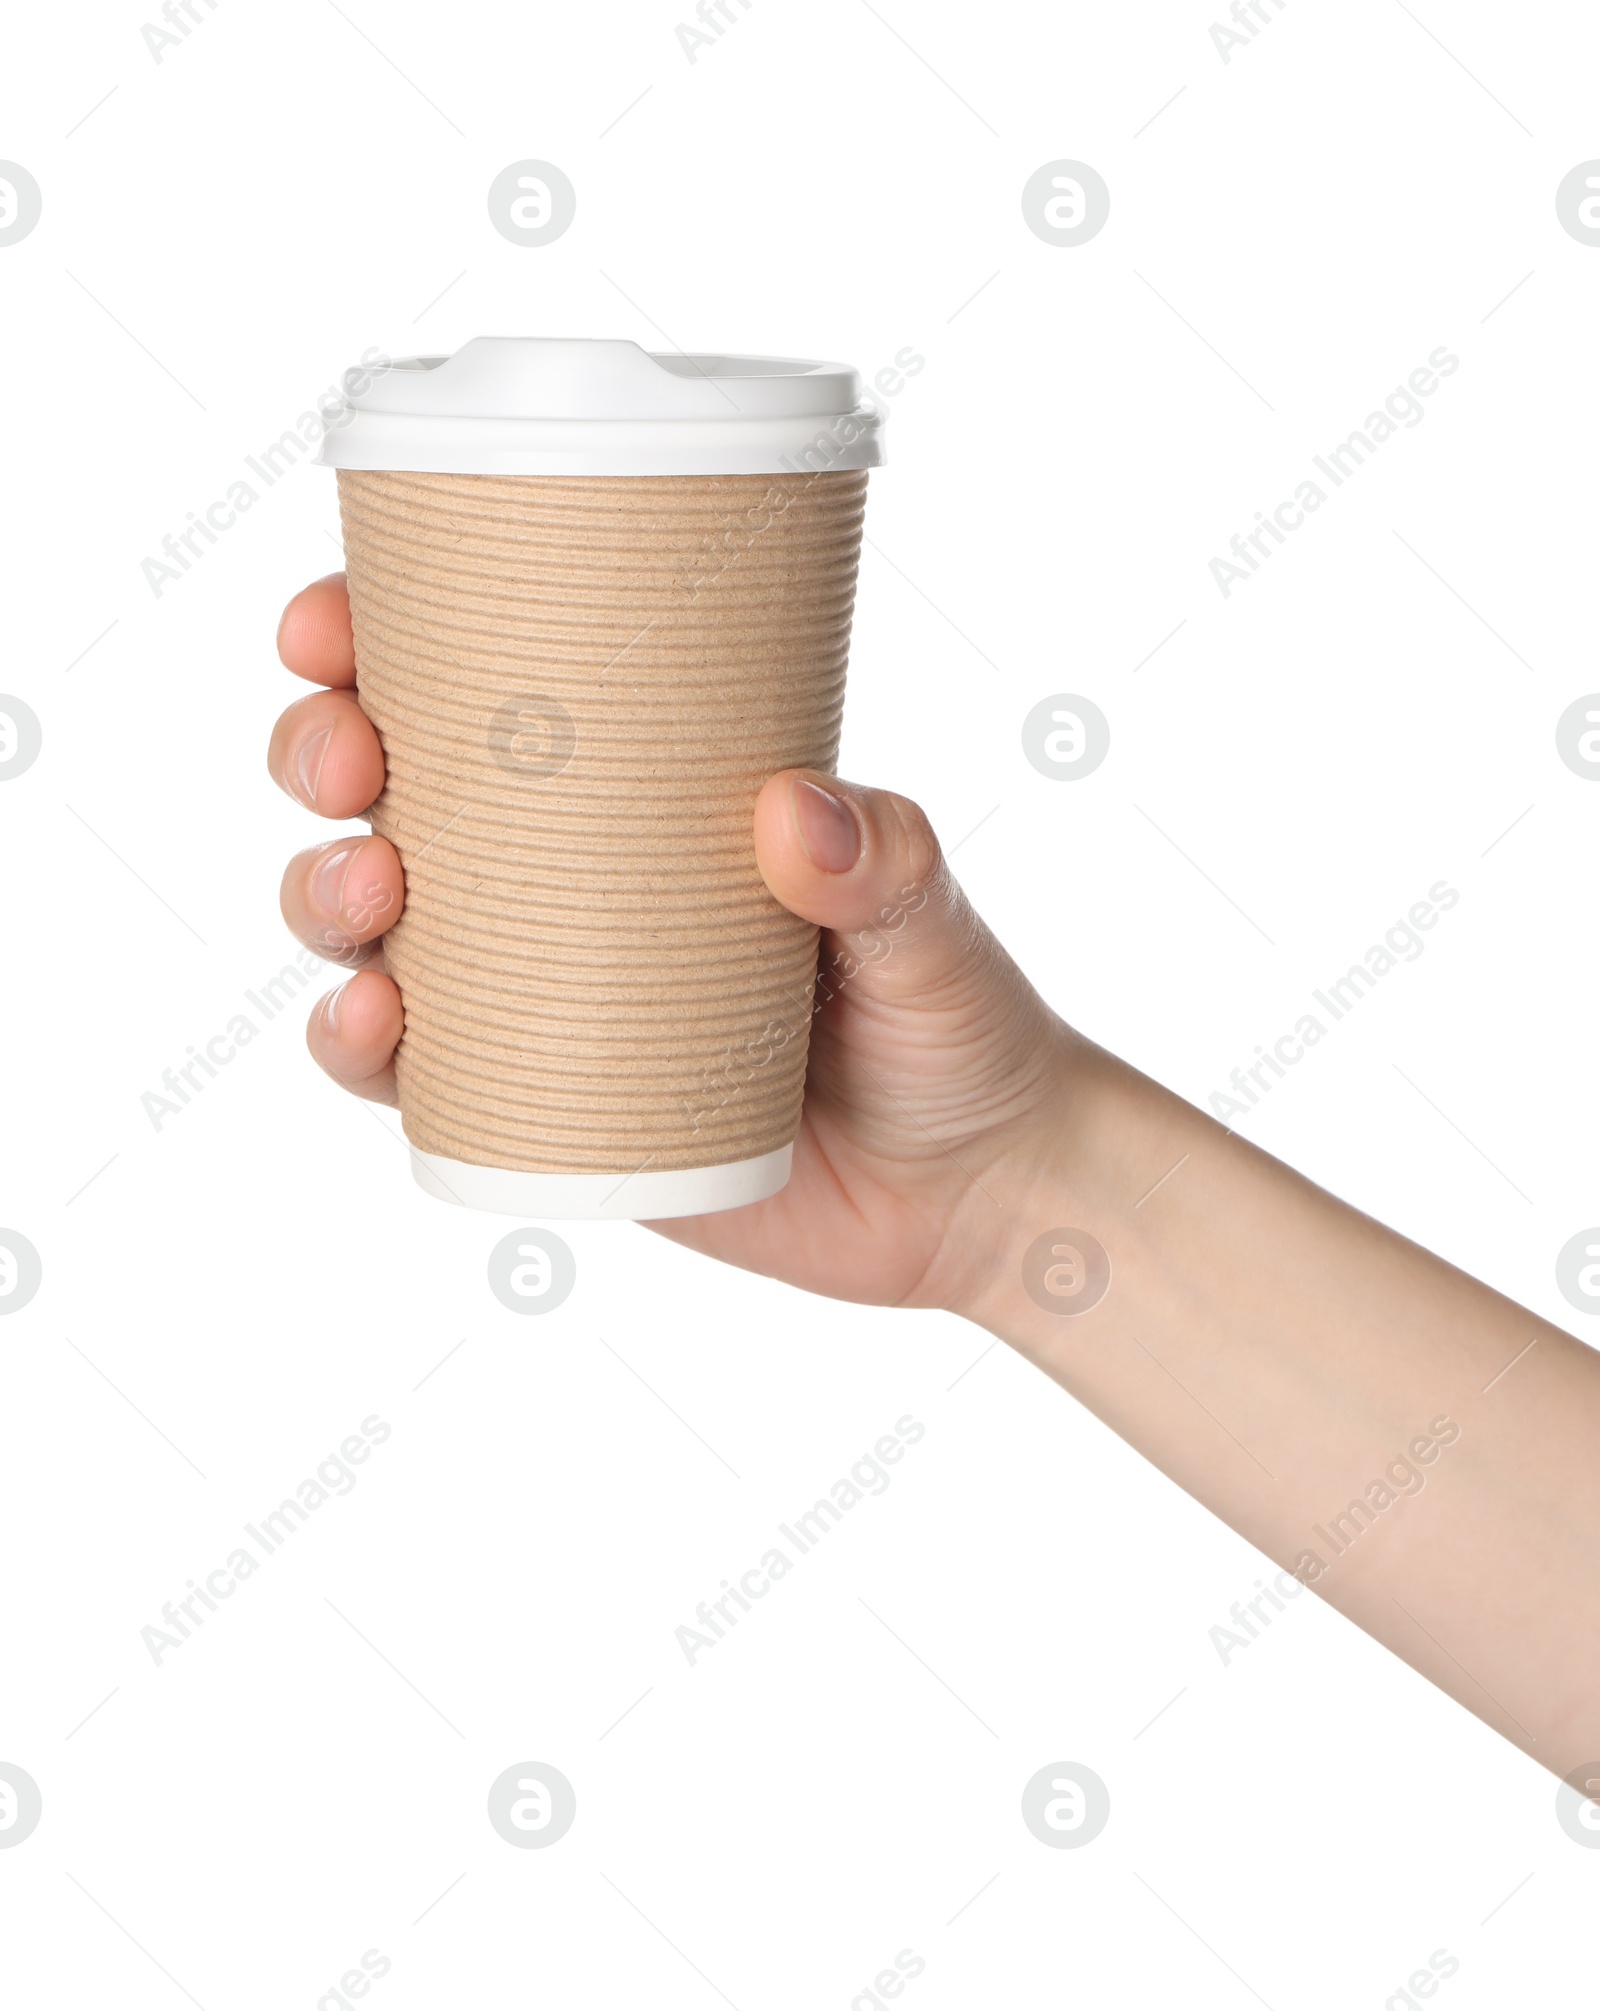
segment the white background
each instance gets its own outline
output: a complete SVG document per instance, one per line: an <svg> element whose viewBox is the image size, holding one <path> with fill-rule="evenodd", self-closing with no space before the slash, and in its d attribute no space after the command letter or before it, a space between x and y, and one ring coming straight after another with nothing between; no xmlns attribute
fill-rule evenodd
<svg viewBox="0 0 1600 2011"><path fill-rule="evenodd" d="M332 476L297 467L158 598L140 568L366 349L447 351L476 333L567 333L844 358L873 373L909 344L927 364L891 403L891 465L873 478L842 770L919 796L952 846L964 884L1054 1004L1091 1034L1201 1103L1442 877L1459 906L1240 1127L1330 1187L1589 1339L1553 1283L1556 1250L1594 1219L1594 824L1600 792L1557 761L1556 716L1600 682L1592 642L1595 253L1557 225L1556 183L1600 148L1592 110L1600 28L1576 3L1515 18L1489 5L1293 0L1225 65L1201 5L997 9L757 0L691 65L671 2L564 7L195 0L200 23L157 64L132 6L19 9L8 26L0 144L44 189L40 227L1 253L5 686L41 716L43 756L1 791L11 963L0 1218L43 1252L40 1294L0 1327L1 1755L40 1782L45 1820L0 1862L5 2000L23 2007L310 2007L371 1948L391 1959L372 2005L845 2007L904 1948L926 1961L903 2003L1374 2007L1443 1948L1450 2008L1573 2001L1591 1962L1599 1862L1557 1827L1553 1779L1307 1595L1225 1668L1208 1638L1265 1563L1031 1369L954 1318L851 1309L713 1267L632 1227L574 1226L578 1288L542 1319L502 1310L484 1276L505 1221L445 1209L414 1189L394 1120L336 1095L303 1053L305 996L159 1132L139 1103L291 956L276 904L283 859L325 834L264 776L269 722L302 688L275 664L281 603L335 563ZM727 1641L689 1668L673 1632L905 1413L927 1436ZM155 1667L139 1634L371 1413L393 1436L195 1638ZM1224 600L1207 567L1441 344L1461 367L1272 562ZM1082 782L1048 781L1022 759L1021 719L1053 692L1090 695L1111 719L1111 757ZM488 182L523 157L556 161L577 187L576 224L547 249L512 246L489 226ZM484 1816L489 1781L532 1758L572 1779L579 1817L559 1847L510 1850ZM1044 1850L1018 1816L1023 1782L1067 1758L1107 1781L1112 1820L1092 1847ZM1109 226L1074 250L1025 228L1022 183L1062 156L1093 163L1112 190Z"/></svg>

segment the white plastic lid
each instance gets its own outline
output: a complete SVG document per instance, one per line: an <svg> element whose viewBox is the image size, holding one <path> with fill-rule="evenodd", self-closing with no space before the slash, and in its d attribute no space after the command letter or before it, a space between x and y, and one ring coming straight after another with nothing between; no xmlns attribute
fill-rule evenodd
<svg viewBox="0 0 1600 2011"><path fill-rule="evenodd" d="M345 404L331 415L318 458L322 465L352 469L527 475L613 475L803 473L871 467L883 462L882 413L862 400L859 374L847 365L783 357L658 354L625 340L479 336L448 357L410 357L347 376Z"/></svg>

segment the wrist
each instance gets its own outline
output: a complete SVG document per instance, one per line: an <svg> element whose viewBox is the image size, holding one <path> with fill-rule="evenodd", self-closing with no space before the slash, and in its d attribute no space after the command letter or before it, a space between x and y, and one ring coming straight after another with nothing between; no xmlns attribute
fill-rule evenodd
<svg viewBox="0 0 1600 2011"><path fill-rule="evenodd" d="M1144 1214L1144 1205L1196 1145L1217 1128L1191 1107L1096 1045L1063 1027L1037 1098L1025 1119L1017 1122L977 1187L965 1194L956 1233L962 1258L953 1269L948 1308L986 1328L1053 1372L1058 1352L1090 1325L1107 1324L1106 1304L1141 1271L1157 1216Z"/></svg>

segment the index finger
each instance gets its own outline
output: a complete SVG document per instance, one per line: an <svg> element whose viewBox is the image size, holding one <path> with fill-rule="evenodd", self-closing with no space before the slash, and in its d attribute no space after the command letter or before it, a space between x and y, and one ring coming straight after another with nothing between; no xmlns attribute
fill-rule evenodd
<svg viewBox="0 0 1600 2011"><path fill-rule="evenodd" d="M315 582L295 595L284 610L276 637L280 659L288 669L311 682L333 688L353 687L356 674L349 602L345 573L337 572Z"/></svg>

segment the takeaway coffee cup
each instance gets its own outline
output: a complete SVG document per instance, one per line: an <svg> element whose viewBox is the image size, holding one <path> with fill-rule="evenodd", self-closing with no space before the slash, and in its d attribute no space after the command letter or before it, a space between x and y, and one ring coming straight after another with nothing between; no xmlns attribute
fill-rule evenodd
<svg viewBox="0 0 1600 2011"><path fill-rule="evenodd" d="M882 460L881 423L850 367L789 358L653 354L628 341L479 337L451 356L408 359L351 388L319 457L337 470L361 702L381 737L388 769L372 827L395 844L406 872L405 910L384 941L406 1014L397 1060L401 1112L418 1182L439 1199L527 1217L665 1218L744 1205L784 1186L800 1115L818 933L780 907L760 880L751 811L765 778L789 766L834 769L868 469Z"/></svg>

